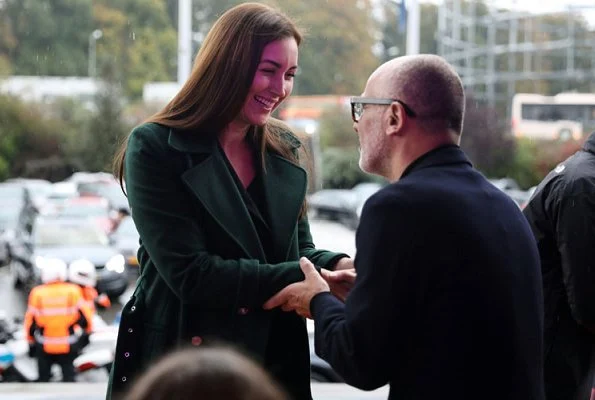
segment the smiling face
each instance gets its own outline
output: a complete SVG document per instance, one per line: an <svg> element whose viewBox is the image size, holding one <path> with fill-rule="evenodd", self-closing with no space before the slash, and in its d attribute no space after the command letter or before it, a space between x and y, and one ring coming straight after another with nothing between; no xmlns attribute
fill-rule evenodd
<svg viewBox="0 0 595 400"><path fill-rule="evenodd" d="M298 45L295 39L292 37L271 42L265 46L247 97L240 113L235 122L240 124L261 126L265 124L273 111L292 92L294 77L297 69L298 55Z"/></svg>

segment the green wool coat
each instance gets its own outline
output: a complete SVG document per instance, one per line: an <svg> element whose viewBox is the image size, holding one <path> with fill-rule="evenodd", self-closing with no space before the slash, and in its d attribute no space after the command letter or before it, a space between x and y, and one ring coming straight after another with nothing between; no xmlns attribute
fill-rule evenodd
<svg viewBox="0 0 595 400"><path fill-rule="evenodd" d="M110 378L107 397L127 389L133 378L160 356L176 347L222 340L234 344L258 360L264 358L273 311L263 311L262 304L285 286L304 279L298 262L300 256L308 257L315 265L332 269L338 259L347 255L316 249L312 241L307 217L297 220L306 193L307 177L305 170L280 156L269 152L265 153L264 189L273 241L273 253L266 256L248 210L220 151L214 135L179 132L151 122L135 128L129 137L125 166L126 188L133 218L142 239L138 257L142 273L133 296L123 309L115 360ZM299 343L299 352L308 352L305 323L303 328L287 339L289 345ZM304 374L309 374L309 366L300 365L290 372L303 381ZM300 142L287 131L281 136L296 150Z"/></svg>

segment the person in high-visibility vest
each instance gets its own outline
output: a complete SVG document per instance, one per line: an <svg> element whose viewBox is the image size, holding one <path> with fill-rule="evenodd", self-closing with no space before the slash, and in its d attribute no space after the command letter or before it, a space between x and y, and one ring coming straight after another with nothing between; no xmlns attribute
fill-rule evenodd
<svg viewBox="0 0 595 400"><path fill-rule="evenodd" d="M68 280L72 283L79 285L82 289L84 298L88 306L92 311L94 316L97 308L105 309L111 307L111 302L109 298L105 293L99 294L95 287L97 283L97 275L95 267L92 263L86 260L78 260L70 264L68 271Z"/></svg>
<svg viewBox="0 0 595 400"><path fill-rule="evenodd" d="M41 270L41 276L42 284L32 289L30 294L24 323L25 331L30 347L30 355L37 357L40 382L49 382L51 375L51 368L53 364L58 364L62 368L63 382L75 382L75 370L72 362L77 355L80 337L85 333L79 331L83 328L87 334L91 332L92 326L92 320L90 311L85 302L81 288L77 285L66 281L67 277L67 266L63 261L54 259L46 261Z"/></svg>

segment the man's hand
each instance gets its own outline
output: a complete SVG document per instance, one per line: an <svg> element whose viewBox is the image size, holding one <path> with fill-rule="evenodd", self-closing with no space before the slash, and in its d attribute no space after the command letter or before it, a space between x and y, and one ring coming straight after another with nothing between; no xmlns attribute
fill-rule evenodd
<svg viewBox="0 0 595 400"><path fill-rule="evenodd" d="M350 269L345 269L341 270L331 271L324 269L321 270L321 274L322 276L328 284L333 295L334 295L340 300L344 302L347 296L354 284L356 276L356 273L354 268Z"/></svg>
<svg viewBox="0 0 595 400"><path fill-rule="evenodd" d="M331 291L329 286L316 270L311 262L303 256L300 260L300 266L305 276L305 281L294 283L284 288L267 301L263 306L266 310L281 306L282 310L287 311L295 311L300 315L307 318L311 318L310 311L310 303L312 298L318 293Z"/></svg>
<svg viewBox="0 0 595 400"><path fill-rule="evenodd" d="M334 269L336 271L343 270L347 270L354 269L354 262L352 258L348 257L344 257L339 259L337 263L335 264Z"/></svg>

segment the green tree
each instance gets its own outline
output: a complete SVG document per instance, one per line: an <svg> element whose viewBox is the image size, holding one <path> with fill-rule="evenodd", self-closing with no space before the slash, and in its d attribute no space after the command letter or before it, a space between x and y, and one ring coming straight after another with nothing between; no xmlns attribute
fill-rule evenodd
<svg viewBox="0 0 595 400"><path fill-rule="evenodd" d="M378 64L378 60L372 51L375 40L372 34L371 6L369 1L347 0L329 0L322 2L315 0L280 0L281 9L297 20L299 26L305 28L307 33L300 51L300 70L294 89L294 94L349 94L361 92L369 75Z"/></svg>
<svg viewBox="0 0 595 400"><path fill-rule="evenodd" d="M103 87L96 97L96 111L89 121L85 133L81 139L80 156L82 165L89 171L109 171L115 153L118 145L128 132L130 128L123 122L121 94L115 81L107 79L104 83Z"/></svg>
<svg viewBox="0 0 595 400"><path fill-rule="evenodd" d="M347 150L357 149L359 145L358 137L353 128L353 123L351 118L350 111L341 106L327 111L320 117L318 132L320 136L320 140L322 151L328 148L339 148Z"/></svg>
<svg viewBox="0 0 595 400"><path fill-rule="evenodd" d="M515 143L513 138L506 134L506 130L502 123L503 119L499 117L497 111L486 106L476 100L468 94L466 104L466 109L461 142L461 147L467 154L476 167L489 177L503 177L507 175L513 164L515 153Z"/></svg>
<svg viewBox="0 0 595 400"><path fill-rule="evenodd" d="M105 75L105 68L110 69L111 73L124 89L124 94L137 98L141 96L144 83L150 81L170 81L175 79L177 46L177 37L175 25L173 25L168 13L165 0L160 1L146 0L96 0L93 10L97 27L102 30L103 36L97 43L97 58L101 76Z"/></svg>
<svg viewBox="0 0 595 400"><path fill-rule="evenodd" d="M62 151L60 147L60 134L65 126L60 121L45 114L41 108L34 104L23 104L17 99L10 96L0 95L0 138L0 180L15 176L31 176L35 165L51 159L62 159Z"/></svg>
<svg viewBox="0 0 595 400"><path fill-rule="evenodd" d="M87 74L88 46L88 35L93 30L92 7L92 0L5 0L0 10L0 59L5 60L0 63L5 70L8 58L12 71L17 71L21 75L38 75L83 76Z"/></svg>

